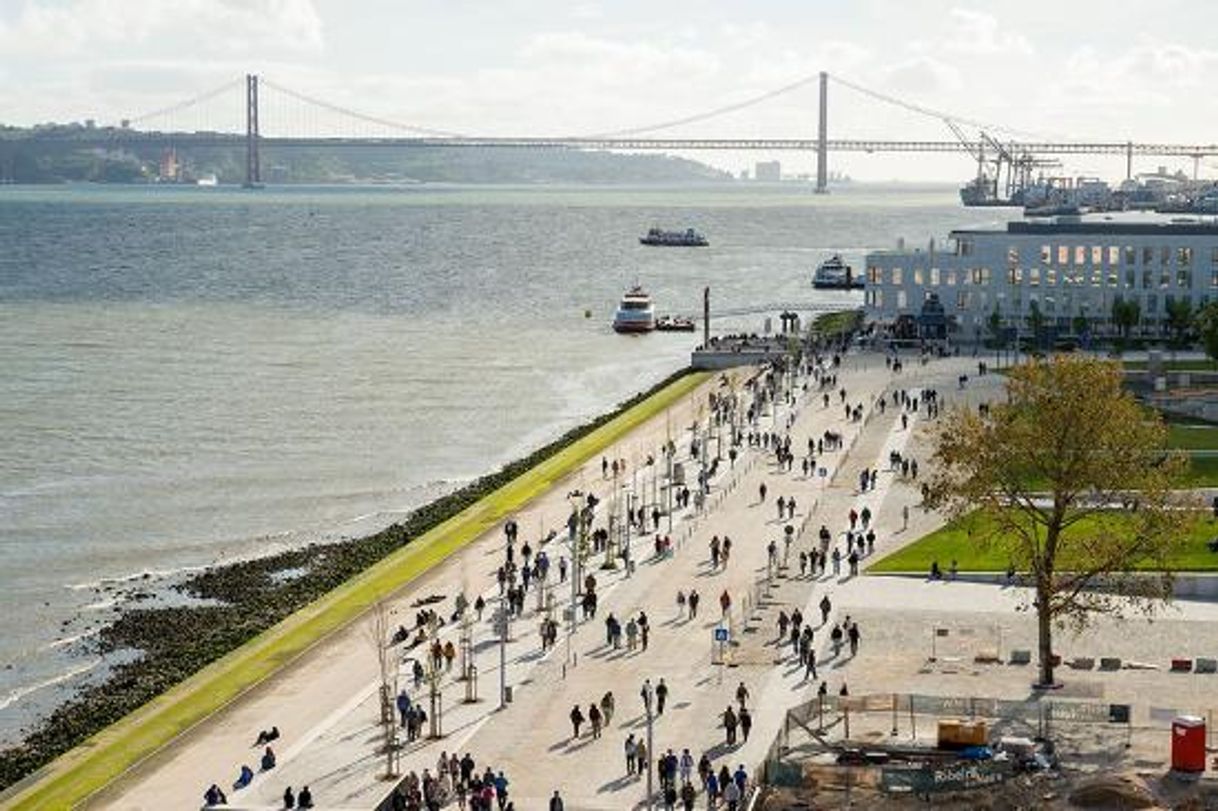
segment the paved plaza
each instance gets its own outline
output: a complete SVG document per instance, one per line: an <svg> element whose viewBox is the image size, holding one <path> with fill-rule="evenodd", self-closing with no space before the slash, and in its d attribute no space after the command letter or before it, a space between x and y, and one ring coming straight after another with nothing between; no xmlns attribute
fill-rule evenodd
<svg viewBox="0 0 1218 811"><path fill-rule="evenodd" d="M903 372L892 374L881 355L851 355L843 360L827 407L815 382L748 430L789 433L796 460L790 471L780 470L773 452L744 444L733 465L724 454L703 509L692 506L673 515L671 556L655 557L651 532L634 542L634 573L589 567L598 580L596 616L580 623L570 642L560 613L558 645L543 652L539 628L545 613L535 585L503 651L513 701L499 710L499 640L490 618L499 596L495 573L506 551L503 531L491 532L391 599L392 624L412 627L420 598L445 596L431 607L447 618L457 593L483 594L489 605L473 631L480 701L467 704L456 666L442 681L442 738L407 743L401 761L402 772L434 770L441 753L471 753L478 768L504 772L516 809L541 809L558 788L568 809L627 809L645 801L645 780L627 774L623 746L628 735L647 737L640 686L663 679L670 691L664 714L655 719L653 754L681 751L754 774L783 722L785 709L812 699L819 685L775 643L777 614L798 607L814 629L822 679L834 695L847 683L851 692L890 691L986 695L1027 692L1032 670L921 672L936 624L992 630L1004 647L1029 646L1034 623L1017 611L1017 589L969 583L929 583L909 578L849 576L844 560L840 575L798 576L797 552L813 548L822 523L841 548L850 510L870 509L877 536L873 559L921 536L942 521L918 508L918 483L888 468L891 452L925 458L924 408L904 426L892 392L935 388L944 406L965 398L978 402L994 397L1003 380L996 374L975 378L962 390L957 378L977 371L975 359L906 360ZM377 667L365 620L338 633L144 764L93 804L118 810L195 806L212 782L225 787L232 807L279 807L284 788L308 785L319 808L372 808L387 792L377 696ZM1208 605L1192 605L1154 626L1101 626L1100 637L1062 638L1068 654L1149 658L1169 648L1218 652L1218 634L1197 635L1197 627L1218 612ZM638 494L653 492L646 456L656 454L670 431L691 483L690 424L706 418L707 395L728 388L714 377L672 411L648 422L605 455L627 461L627 481ZM553 561L569 553L565 528L571 490L595 493L607 506L614 484L597 457L517 515L522 543L557 529L558 537L543 547ZM648 649L614 649L606 640L605 618L611 613L624 622L644 611L651 622ZM240 791L228 790L244 762L257 768L256 734L278 725L277 766ZM748 740L728 746L721 718L744 683L754 723ZM587 727L574 739L569 714L577 704L584 712L612 690L616 710L598 739ZM1141 695L1167 674L1121 673L1099 677L1107 696ZM863 634L858 656L831 656L828 629L849 613ZM816 457L827 475L803 475L808 439L827 431L841 433L844 447ZM799 529L783 568L769 572L767 545L781 542L787 523ZM712 570L708 548L712 536L733 539L728 566ZM696 619L677 606L676 594L696 589L702 598ZM548 585L561 607L570 600L570 583L559 583L552 564ZM427 702L426 688L414 689L406 659L400 681L417 701ZM723 658L712 637L722 623L734 641ZM857 481L864 468L878 471L875 488L860 495ZM794 519L778 519L777 497L796 498ZM862 420L848 419L837 389L846 389L845 403L862 406ZM1190 704L1212 703L1206 681ZM439 638L457 640L456 622L441 629ZM725 591L733 602L725 619L718 600ZM833 606L822 624L819 604L826 595Z"/></svg>

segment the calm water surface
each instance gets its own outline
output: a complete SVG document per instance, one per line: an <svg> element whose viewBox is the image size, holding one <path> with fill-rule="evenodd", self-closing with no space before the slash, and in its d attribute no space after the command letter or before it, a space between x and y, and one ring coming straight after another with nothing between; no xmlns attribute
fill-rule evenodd
<svg viewBox="0 0 1218 811"><path fill-rule="evenodd" d="M451 485L487 471L585 420L686 363L695 335L616 336L607 326L621 291L637 279L650 289L660 312L697 312L703 285L723 307L780 301L856 303L859 294L812 293L809 273L831 251L841 251L859 267L864 250L891 246L900 235L918 243L958 225L991 221L996 213L959 208L953 189L850 189L818 198L805 186L722 186L680 188L474 187L227 189L86 187L0 188L0 603L0 741L101 668L73 642L113 614L113 593L96 589L102 582L155 575L381 526ZM699 250L645 248L636 236L652 225L701 228L713 245ZM760 330L761 315L716 325Z"/></svg>

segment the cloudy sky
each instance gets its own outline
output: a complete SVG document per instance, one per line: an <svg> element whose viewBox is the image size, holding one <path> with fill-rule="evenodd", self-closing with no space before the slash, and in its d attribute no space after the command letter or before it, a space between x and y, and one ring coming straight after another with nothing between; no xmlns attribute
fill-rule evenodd
<svg viewBox="0 0 1218 811"><path fill-rule="evenodd" d="M93 118L103 122L134 118L233 82L233 88L187 110L142 120L148 126L235 128L243 115L237 79L254 71L272 84L264 91L263 132L385 133L303 105L278 87L387 120L466 134L599 134L652 125L735 104L823 70L875 90L954 115L1054 138L1218 142L1218 112L1211 100L1218 77L1218 3L1177 0L970 2L963 0L480 0L0 0L0 122L16 124ZM655 133L659 135L725 137L802 137L816 133L816 88L814 83L745 110ZM832 86L830 132L832 137L951 138L941 122ZM971 172L966 157L833 155L833 167L862 179L956 179ZM1124 171L1121 160L1072 157L1063 171L1112 177ZM764 155L723 152L703 157L721 167L739 169ZM813 169L811 155L777 155L792 172ZM1202 173L1218 174L1217 161Z"/></svg>

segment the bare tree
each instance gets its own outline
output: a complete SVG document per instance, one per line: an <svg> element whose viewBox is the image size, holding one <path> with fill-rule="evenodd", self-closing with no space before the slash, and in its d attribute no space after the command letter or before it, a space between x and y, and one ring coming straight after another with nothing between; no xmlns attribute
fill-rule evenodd
<svg viewBox="0 0 1218 811"><path fill-rule="evenodd" d="M388 606L384 599L380 599L371 606L366 632L368 640L376 654L378 667L380 719L384 739L383 746L386 757L386 778L393 778L399 775L398 723L395 716L396 686L396 664L391 645L391 625Z"/></svg>

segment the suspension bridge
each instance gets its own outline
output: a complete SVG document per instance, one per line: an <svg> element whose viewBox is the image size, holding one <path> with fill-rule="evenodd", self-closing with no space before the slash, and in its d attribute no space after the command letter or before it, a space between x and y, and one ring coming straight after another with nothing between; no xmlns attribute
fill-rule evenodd
<svg viewBox="0 0 1218 811"><path fill-rule="evenodd" d="M1055 140L933 109L871 89L821 71L765 93L721 107L659 123L614 132L569 136L486 136L438 130L370 115L301 93L252 73L176 104L123 121L120 127L38 130L17 140L47 142L56 140L82 147L245 147L245 185L261 185L263 148L403 148L558 149L679 152L710 150L779 151L815 152L817 159L816 191L827 190L829 152L878 153L965 153L978 162L979 176L986 163L1024 170L1043 163L1039 156L1084 155L1125 156L1127 177L1132 175L1133 157L1190 158L1195 162L1218 154L1218 145L1128 141ZM818 122L816 136L783 138L658 137L655 133L733 113L814 84L819 87ZM955 138L936 140L829 138L829 88L829 83L946 124ZM231 93L244 91L243 120L231 120L224 125L185 123L188 114L220 101L232 111ZM347 132L319 134L306 111L325 112L349 123ZM966 136L964 127L979 129L978 137ZM988 132L1006 133L1009 137L1001 141ZM268 111L275 126L267 131Z"/></svg>

